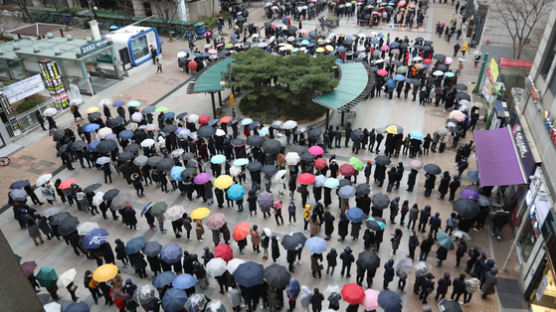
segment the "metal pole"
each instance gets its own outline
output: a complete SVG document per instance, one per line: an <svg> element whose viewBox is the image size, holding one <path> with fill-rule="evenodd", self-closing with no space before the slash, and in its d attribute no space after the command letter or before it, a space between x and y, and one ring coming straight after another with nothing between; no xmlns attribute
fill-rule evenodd
<svg viewBox="0 0 556 312"><path fill-rule="evenodd" d="M219 106L222 107L223 104L222 101L221 91L218 91Z"/></svg>
<svg viewBox="0 0 556 312"><path fill-rule="evenodd" d="M517 233L513 241L509 251L502 267L502 271L506 271L506 269L512 254L517 245L519 239L524 229L526 222L528 222L527 218L529 217L529 208L528 206L522 217L521 223ZM541 185L543 184L542 181L538 181L538 183L535 189L535 193L534 194L531 203L532 201L533 205L536 198ZM534 177L534 179L539 179L536 177Z"/></svg>
<svg viewBox="0 0 556 312"><path fill-rule="evenodd" d="M343 111L342 110L341 117L341 125L345 124L344 123L345 112Z"/></svg>
<svg viewBox="0 0 556 312"><path fill-rule="evenodd" d="M476 94L480 94L481 82L486 66L486 65L489 55L490 54L486 53L485 54L483 58L483 62L482 62L478 78L477 82L477 86L475 90L474 90Z"/></svg>
<svg viewBox="0 0 556 312"><path fill-rule="evenodd" d="M329 113L330 109L327 109L326 112L326 117L325 130L327 130L329 126Z"/></svg>
<svg viewBox="0 0 556 312"><path fill-rule="evenodd" d="M214 118L217 118L216 110L215 101L214 92L210 92L211 96L212 103L212 107Z"/></svg>

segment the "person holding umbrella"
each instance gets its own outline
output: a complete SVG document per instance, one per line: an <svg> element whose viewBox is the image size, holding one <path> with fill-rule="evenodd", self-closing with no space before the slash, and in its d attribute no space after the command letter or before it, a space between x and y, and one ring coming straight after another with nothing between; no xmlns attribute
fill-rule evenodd
<svg viewBox="0 0 556 312"><path fill-rule="evenodd" d="M395 275L394 264L394 259L390 259L385 263L384 268L383 285L383 289L388 290L388 285L393 279Z"/></svg>
<svg viewBox="0 0 556 312"><path fill-rule="evenodd" d="M253 247L253 251L260 253L261 235L260 230L259 232L258 227L257 225L253 225L252 229L250 232L251 236L251 240Z"/></svg>
<svg viewBox="0 0 556 312"><path fill-rule="evenodd" d="M314 253L311 256L311 266L312 274L313 278L317 278L320 279L322 278L322 274L321 273L322 267L321 263L323 259L322 254L318 254Z"/></svg>
<svg viewBox="0 0 556 312"><path fill-rule="evenodd" d="M288 312L293 312L295 309L297 299L300 293L300 287L299 283L296 279L292 277L286 290L289 306Z"/></svg>

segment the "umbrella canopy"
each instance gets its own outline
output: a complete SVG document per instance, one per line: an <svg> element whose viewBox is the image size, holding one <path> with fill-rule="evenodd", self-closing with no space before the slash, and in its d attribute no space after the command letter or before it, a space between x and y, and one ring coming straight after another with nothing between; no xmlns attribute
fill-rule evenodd
<svg viewBox="0 0 556 312"><path fill-rule="evenodd" d="M375 163L379 165L386 166L390 164L391 162L390 158L384 155L380 155L375 158Z"/></svg>
<svg viewBox="0 0 556 312"><path fill-rule="evenodd" d="M349 221L356 223L362 222L365 217L365 214L362 209L361 209L357 207L353 207L349 209L348 209L346 213L346 217L347 217Z"/></svg>
<svg viewBox="0 0 556 312"><path fill-rule="evenodd" d="M433 175L437 175L441 173L442 171L438 165L434 164L431 163L424 166L424 168L425 172L426 172Z"/></svg>
<svg viewBox="0 0 556 312"><path fill-rule="evenodd" d="M216 129L213 127L206 125L201 127L197 130L197 135L200 137L209 137L213 136L216 132Z"/></svg>
<svg viewBox="0 0 556 312"><path fill-rule="evenodd" d="M60 234L65 235L75 231L79 222L78 218L74 216L68 215L68 216L64 218L58 228L58 230Z"/></svg>
<svg viewBox="0 0 556 312"><path fill-rule="evenodd" d="M227 269L232 275L239 266L240 265L246 262L245 260L237 258L232 258L234 259L229 260L227 264Z"/></svg>
<svg viewBox="0 0 556 312"><path fill-rule="evenodd" d="M37 186L41 186L48 182L52 179L52 174L45 174L43 175L42 175L37 179L36 184Z"/></svg>
<svg viewBox="0 0 556 312"><path fill-rule="evenodd" d="M130 204L132 199L132 195L130 193L124 192L119 192L115 198L113 199L110 207L114 210L119 210L124 208L129 204Z"/></svg>
<svg viewBox="0 0 556 312"><path fill-rule="evenodd" d="M244 187L238 184L234 184L230 186L227 191L228 198L229 198L234 201L242 199L245 193L245 191Z"/></svg>
<svg viewBox="0 0 556 312"><path fill-rule="evenodd" d="M185 273L187 274L181 274L175 277L173 281L172 282L172 286L175 288L183 290L188 289L195 286L195 285L197 281L196 279L193 275Z"/></svg>
<svg viewBox="0 0 556 312"><path fill-rule="evenodd" d="M76 274L77 273L75 268L72 268L62 273L58 278L57 284L62 287L64 288L74 281Z"/></svg>
<svg viewBox="0 0 556 312"><path fill-rule="evenodd" d="M461 191L460 194L463 198L475 200L479 200L480 195L479 195L478 191L477 191L473 189L465 189Z"/></svg>
<svg viewBox="0 0 556 312"><path fill-rule="evenodd" d="M187 295L185 291L180 289L175 288L171 288L166 291L162 300L162 306L165 312L176 312L183 311L185 305L187 301Z"/></svg>
<svg viewBox="0 0 556 312"><path fill-rule="evenodd" d="M58 187L58 189L65 190L70 188L72 184L76 184L78 182L74 179L69 178L71 179L67 179L63 181L62 181ZM15 190L12 194L16 192Z"/></svg>
<svg viewBox="0 0 556 312"><path fill-rule="evenodd" d="M350 185L345 185L340 188L338 192L339 197L346 199L350 198L355 196L356 192L356 188Z"/></svg>
<svg viewBox="0 0 556 312"><path fill-rule="evenodd" d="M305 242L305 246L311 253L320 254L321 254L327 250L328 246L327 242L322 238L320 237L315 236L310 238Z"/></svg>
<svg viewBox="0 0 556 312"><path fill-rule="evenodd" d="M396 124L391 124L387 126L386 126L384 130L386 132L392 134L400 134L404 131L402 127Z"/></svg>
<svg viewBox="0 0 556 312"><path fill-rule="evenodd" d="M267 208L272 206L274 202L274 197L272 193L267 192L263 192L258 195L257 200L258 205L263 208Z"/></svg>
<svg viewBox="0 0 556 312"><path fill-rule="evenodd" d="M327 178L325 182L324 183L324 187L332 189L338 187L340 184L339 180L335 178Z"/></svg>
<svg viewBox="0 0 556 312"><path fill-rule="evenodd" d="M369 270L373 270L379 267L380 263L380 259L379 258L374 250L365 250L358 254L357 263L358 265L365 268Z"/></svg>
<svg viewBox="0 0 556 312"><path fill-rule="evenodd" d="M365 293L362 287L354 283L350 283L344 285L341 291L342 299L350 304L358 304L362 303L362 302L365 297Z"/></svg>
<svg viewBox="0 0 556 312"><path fill-rule="evenodd" d="M265 153L274 154L275 154L279 153L282 147L280 142L278 140L274 139L269 139L263 143L262 148L263 149Z"/></svg>
<svg viewBox="0 0 556 312"><path fill-rule="evenodd" d="M247 138L246 144L250 146L257 147L258 147L262 146L264 142L264 138L261 136L249 136L251 137Z"/></svg>
<svg viewBox="0 0 556 312"><path fill-rule="evenodd" d="M386 194L382 193L378 193L374 195L373 196L372 198L373 208L380 209L384 209L388 207L390 202L390 200L388 196Z"/></svg>
<svg viewBox="0 0 556 312"><path fill-rule="evenodd" d="M322 155L324 152L323 148L317 145L316 145L309 147L308 151L310 154L318 156L318 155Z"/></svg>
<svg viewBox="0 0 556 312"><path fill-rule="evenodd" d="M142 250L144 254L148 256L149 257L154 257L160 254L160 252L162 249L162 245L156 241L150 241L146 242Z"/></svg>
<svg viewBox="0 0 556 312"><path fill-rule="evenodd" d="M190 217L195 220L199 220L204 218L210 215L211 212L209 208L203 207L199 207L201 208L197 208L191 212Z"/></svg>
<svg viewBox="0 0 556 312"><path fill-rule="evenodd" d="M233 166L238 167L240 167L248 164L249 162L250 161L246 158L239 158L235 160L234 159Z"/></svg>
<svg viewBox="0 0 556 312"><path fill-rule="evenodd" d="M181 260L182 254L182 249L179 245L175 244L168 244L163 247L160 252L160 259L168 264L172 264L177 262Z"/></svg>
<svg viewBox="0 0 556 312"><path fill-rule="evenodd" d="M296 165L299 163L300 159L300 157L298 153L294 152L288 152L285 157L286 163L289 165Z"/></svg>
<svg viewBox="0 0 556 312"><path fill-rule="evenodd" d="M354 174L355 170L353 166L350 164L343 164L339 169L340 174L341 174L346 177L350 177Z"/></svg>
<svg viewBox="0 0 556 312"><path fill-rule="evenodd" d="M477 201L465 198L459 198L453 202L453 210L457 212L460 217L465 219L472 218L476 217L480 212L479 203L478 205Z"/></svg>
<svg viewBox="0 0 556 312"><path fill-rule="evenodd" d="M307 173L302 173L297 177L297 181L302 184L307 185L312 183L315 181L315 177L313 174Z"/></svg>
<svg viewBox="0 0 556 312"><path fill-rule="evenodd" d="M327 166L327 162L326 159L322 158L317 158L314 163L314 167L319 170L323 169ZM294 165L296 164L291 164ZM288 154L290 154L289 152ZM287 157L287 155L285 156ZM285 159L287 160L287 158Z"/></svg>
<svg viewBox="0 0 556 312"><path fill-rule="evenodd" d="M20 181L13 182L10 186L9 188L13 190L18 189L22 189L26 186L30 185L30 184L28 180L18 180Z"/></svg>
<svg viewBox="0 0 556 312"><path fill-rule="evenodd" d="M234 227L232 237L233 235L234 240L239 241L245 239L249 234L250 230L250 226L247 222L243 221L244 222L240 222Z"/></svg>
<svg viewBox="0 0 556 312"><path fill-rule="evenodd" d="M439 309L443 312L461 312L463 311L460 306L458 302L454 300L450 299L443 299L438 303Z"/></svg>
<svg viewBox="0 0 556 312"><path fill-rule="evenodd" d="M409 167L412 169L418 170L422 168L423 166L422 162L421 161L416 159L413 159L409 161Z"/></svg>
<svg viewBox="0 0 556 312"><path fill-rule="evenodd" d="M43 113L46 117L50 117L55 115L57 112L58 111L54 108L50 107L46 109Z"/></svg>
<svg viewBox="0 0 556 312"><path fill-rule="evenodd" d="M267 282L270 287L278 289L284 289L287 285L288 287L291 275L285 267L281 265L277 264L273 264L268 267L264 269L264 278Z"/></svg>
<svg viewBox="0 0 556 312"><path fill-rule="evenodd" d="M461 239L467 240L471 240L471 237L466 233L462 231L458 230L454 231L454 237Z"/></svg>
<svg viewBox="0 0 556 312"><path fill-rule="evenodd" d="M252 161L254 162L250 162L247 166L247 169L251 172L256 172L261 170L263 166L260 162L256 161Z"/></svg>
<svg viewBox="0 0 556 312"><path fill-rule="evenodd" d="M157 288L162 288L167 285L170 285L173 280L175 277L175 273L172 271L166 271L157 275L154 279L152 283L153 286Z"/></svg>
<svg viewBox="0 0 556 312"><path fill-rule="evenodd" d="M226 222L226 216L222 213L216 213L214 214L213 214L207 219L206 224L209 229L213 230L217 230L221 228Z"/></svg>
<svg viewBox="0 0 556 312"><path fill-rule="evenodd" d="M150 211L151 215L157 217L165 213L168 207L167 203L162 201L158 202L157 202L151 206Z"/></svg>
<svg viewBox="0 0 556 312"><path fill-rule="evenodd" d="M104 243L106 242L109 234L106 229L100 228L95 228L88 232L84 237L82 241L82 245L83 245L85 249L95 249L99 247ZM79 234L79 229L78 232Z"/></svg>
<svg viewBox="0 0 556 312"><path fill-rule="evenodd" d="M169 158L163 158L156 164L156 168L161 171L167 171L171 170L174 166L175 164L173 160Z"/></svg>
<svg viewBox="0 0 556 312"><path fill-rule="evenodd" d="M221 243L216 246L214 250L214 254L216 258L220 258L224 260L225 261L230 261L233 257L233 251L231 247L227 244L223 244Z"/></svg>
<svg viewBox="0 0 556 312"><path fill-rule="evenodd" d="M383 222L377 217L378 218L372 217L368 217L370 218L367 218L365 223L368 228L374 231L379 231L383 230L386 226L387 225Z"/></svg>
<svg viewBox="0 0 556 312"><path fill-rule="evenodd" d="M53 225L59 226L60 225L64 222L66 218L71 217L72 216L67 212L63 212L53 215L49 222Z"/></svg>
<svg viewBox="0 0 556 312"><path fill-rule="evenodd" d="M48 217L53 216L62 212L64 210L60 207L50 207L40 212L40 215L46 217Z"/></svg>
<svg viewBox="0 0 556 312"><path fill-rule="evenodd" d="M295 232L297 233L291 233L287 235L284 235L281 242L284 248L287 250L293 251L301 249L304 245L307 240L307 239L304 234L303 234L299 232Z"/></svg>
<svg viewBox="0 0 556 312"><path fill-rule="evenodd" d="M263 280L264 274L264 269L262 265L251 261L239 265L233 274L236 283L241 286L246 287L252 287L261 284Z"/></svg>
<svg viewBox="0 0 556 312"><path fill-rule="evenodd" d="M410 273L413 267L413 261L410 257L406 257L400 260L399 260L396 266L396 274L401 278L407 277Z"/></svg>
<svg viewBox="0 0 556 312"><path fill-rule="evenodd" d="M364 167L363 163L359 158L355 157L351 157L349 161L350 161L350 163L354 169L354 170L361 171L365 168Z"/></svg>
<svg viewBox="0 0 556 312"><path fill-rule="evenodd" d="M378 299L379 291L371 289L367 289L366 291L365 289L365 296L362 302L361 303L365 309L366 310L374 310L379 308Z"/></svg>
<svg viewBox="0 0 556 312"><path fill-rule="evenodd" d="M201 185L206 183L210 181L211 180L211 176L209 173L203 172L195 176L194 181L195 184Z"/></svg>
<svg viewBox="0 0 556 312"><path fill-rule="evenodd" d="M436 235L436 239L438 244L448 250L453 250L454 248L454 243L451 237L446 233L442 232L438 232Z"/></svg>
<svg viewBox="0 0 556 312"><path fill-rule="evenodd" d="M109 263L99 266L93 273L93 279L98 282L106 282L114 278L118 273L118 267L113 264Z"/></svg>
<svg viewBox="0 0 556 312"><path fill-rule="evenodd" d="M165 219L166 219L172 222L181 219L184 213L186 212L184 207L180 205L174 205L165 211L164 214Z"/></svg>
<svg viewBox="0 0 556 312"><path fill-rule="evenodd" d="M226 272L227 268L227 264L226 261L219 257L215 257L210 260L206 265L206 270L208 274L214 277L218 277L222 275Z"/></svg>
<svg viewBox="0 0 556 312"><path fill-rule="evenodd" d="M135 237L128 241L125 247L125 250L128 255L137 253L138 252L145 246L146 242L146 240L142 237Z"/></svg>
<svg viewBox="0 0 556 312"><path fill-rule="evenodd" d="M378 300L379 306L387 312L401 312L402 310L402 301L400 296L396 293L392 291L388 290L384 290L379 293Z"/></svg>
<svg viewBox="0 0 556 312"><path fill-rule="evenodd" d="M226 157L224 155L218 154L213 156L212 156L210 161L214 164L221 164L225 162L226 161Z"/></svg>
<svg viewBox="0 0 556 312"><path fill-rule="evenodd" d="M36 270L37 265L35 261L28 261L21 264L21 267L25 275L28 276L34 273L35 268Z"/></svg>
<svg viewBox="0 0 556 312"><path fill-rule="evenodd" d="M96 151L100 153L109 153L117 149L118 147L117 143L113 140L102 140L96 147Z"/></svg>
<svg viewBox="0 0 556 312"><path fill-rule="evenodd" d="M370 185L365 183L362 183L356 186L356 195L357 197L361 197L369 195L371 191L371 189Z"/></svg>
<svg viewBox="0 0 556 312"><path fill-rule="evenodd" d="M36 276L36 277L39 282L41 286L49 288L50 287L55 284L58 278L57 274L53 268L46 267L42 267Z"/></svg>

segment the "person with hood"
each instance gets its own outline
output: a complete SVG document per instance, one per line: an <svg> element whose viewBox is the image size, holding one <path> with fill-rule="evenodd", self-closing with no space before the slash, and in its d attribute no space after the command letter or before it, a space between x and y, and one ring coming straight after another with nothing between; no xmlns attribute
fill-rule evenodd
<svg viewBox="0 0 556 312"><path fill-rule="evenodd" d="M334 230L334 223L333 223L335 219L333 215L327 210L328 211L325 211L323 215L323 219L325 227L325 240L330 240L331 236Z"/></svg>
<svg viewBox="0 0 556 312"><path fill-rule="evenodd" d="M251 240L253 247L253 251L260 253L261 235L260 230L259 232L258 227L257 225L253 225L252 229L250 232L251 236Z"/></svg>
<svg viewBox="0 0 556 312"><path fill-rule="evenodd" d="M128 256L125 250L125 246L123 242L119 239L117 239L115 240L116 248L115 246L116 255L116 259L121 260L125 267L128 264L129 260L128 261Z"/></svg>
<svg viewBox="0 0 556 312"><path fill-rule="evenodd" d="M440 195L439 199L443 200L445 196L448 191L448 189L450 182L450 175L448 171L445 171L438 187L438 192L439 190Z"/></svg>
<svg viewBox="0 0 556 312"><path fill-rule="evenodd" d="M311 301L312 311L315 312L320 312L322 309L322 301L324 301L324 296L320 293L318 288L314 288L314 292L311 298L310 303Z"/></svg>
<svg viewBox="0 0 556 312"><path fill-rule="evenodd" d="M92 272L89 270L87 270L84 275L84 285L90 292L96 305L98 304L98 300L102 295L99 288L99 283L94 280L93 280L92 276L93 276Z"/></svg>
<svg viewBox="0 0 556 312"><path fill-rule="evenodd" d="M464 298L465 298L466 286L465 278L465 274L460 274L453 282L453 288L452 293L450 299L454 300L457 302L462 294L464 294Z"/></svg>
<svg viewBox="0 0 556 312"><path fill-rule="evenodd" d="M460 185L461 184L458 177L454 177L454 179L449 184L449 201L454 201L456 192Z"/></svg>
<svg viewBox="0 0 556 312"><path fill-rule="evenodd" d="M412 192L413 189L416 181L417 173L418 175L418 170L414 169L411 169L410 173L408 174L408 178L407 183L408 187L406 191L411 192Z"/></svg>
<svg viewBox="0 0 556 312"><path fill-rule="evenodd" d="M351 231L350 235L352 236L352 240L354 241L358 239L360 230L361 228L361 222L352 222L351 225L352 223Z"/></svg>
<svg viewBox="0 0 556 312"><path fill-rule="evenodd" d="M192 229L192 219L186 214L188 213L184 213L181 218L184 229L186 233L186 236L187 240L191 240L190 234Z"/></svg>
<svg viewBox="0 0 556 312"><path fill-rule="evenodd" d="M371 171L372 167L371 161L369 160L367 160L367 163L364 169L364 175L366 179L366 184L369 184L370 180Z"/></svg>
<svg viewBox="0 0 556 312"><path fill-rule="evenodd" d="M401 229L396 229L391 239L392 247L392 251L393 255L395 255L397 250L399 247L403 233L402 233Z"/></svg>
<svg viewBox="0 0 556 312"><path fill-rule="evenodd" d="M395 218L397 215L399 210L399 206L400 196L396 196L390 203L390 207L389 205L390 211L390 220L392 224L396 224L395 222Z"/></svg>
<svg viewBox="0 0 556 312"><path fill-rule="evenodd" d="M331 248L330 253L329 251L326 257L327 263L327 267L326 274L329 275L333 275L334 273L335 268L337 264L337 256L338 256L336 251L335 248Z"/></svg>
<svg viewBox="0 0 556 312"><path fill-rule="evenodd" d="M449 272L445 272L443 277L438 280L437 285L437 289L435 299L437 301L444 299L448 290L448 288L451 284L450 274Z"/></svg>
<svg viewBox="0 0 556 312"><path fill-rule="evenodd" d="M313 214L310 218L309 225L310 233L311 237L317 236L319 234L320 228L320 222L317 215L315 214Z"/></svg>
<svg viewBox="0 0 556 312"><path fill-rule="evenodd" d="M485 273L483 277L483 283L481 287L481 291L482 291L481 297L483 300L487 298L489 294L490 295L495 293L495 287L497 283L497 276L496 278L497 271L497 267L493 267ZM471 299L470 297L469 300Z"/></svg>
<svg viewBox="0 0 556 312"><path fill-rule="evenodd" d="M388 284L393 280L395 275L394 264L394 259L390 259L385 263L384 267L383 284L383 289L388 289Z"/></svg>
<svg viewBox="0 0 556 312"><path fill-rule="evenodd" d="M293 224L296 224L296 207L293 200L292 200L289 205L288 207L289 223L291 226L292 222L292 218L293 220ZM255 199L256 201L256 196Z"/></svg>
<svg viewBox="0 0 556 312"><path fill-rule="evenodd" d="M391 192L397 179L397 168L395 167L391 167L387 174L388 176L387 192ZM378 166L377 167L378 169Z"/></svg>
<svg viewBox="0 0 556 312"><path fill-rule="evenodd" d="M346 274L346 278L350 278L351 277L350 272L351 264L355 261L355 257L353 256L351 248L348 245L340 255L340 259L342 260L342 265L341 276L343 277L345 272Z"/></svg>
<svg viewBox="0 0 556 312"><path fill-rule="evenodd" d="M286 260L288 264L288 270L293 273L294 271L294 265L297 253L296 250L287 250L287 256Z"/></svg>
<svg viewBox="0 0 556 312"><path fill-rule="evenodd" d="M261 246L263 249L263 260L267 260L269 254L268 249L270 245L270 233L267 233L267 231L263 230L261 238Z"/></svg>
<svg viewBox="0 0 556 312"><path fill-rule="evenodd" d="M308 205L304 205L305 208L304 209L303 220L304 218L304 231L307 231L308 226L310 221L311 215L311 206L307 204Z"/></svg>
<svg viewBox="0 0 556 312"><path fill-rule="evenodd" d="M401 212L400 210L401 215L400 220L400 225L403 226L405 225L405 218L407 214L409 211L409 202L408 200L404 200L403 204L402 202Z"/></svg>
<svg viewBox="0 0 556 312"><path fill-rule="evenodd" d="M208 247L203 247L203 251L204 251L203 255L201 257L203 260L203 265L205 265L206 266L209 261L214 258L214 254L212 253Z"/></svg>
<svg viewBox="0 0 556 312"><path fill-rule="evenodd" d="M477 278L472 277L466 280L465 281L464 298L463 303L464 305L470 302L471 299L474 292L478 290L480 282Z"/></svg>
<svg viewBox="0 0 556 312"><path fill-rule="evenodd" d="M427 173L425 175L425 184L424 182L425 189L424 196L426 197L430 197L431 193L434 188L436 177L437 176Z"/></svg>
<svg viewBox="0 0 556 312"><path fill-rule="evenodd" d="M421 242L421 250L419 258L420 261L426 261L426 259L435 241L430 233L428 236L428 237Z"/></svg>
<svg viewBox="0 0 556 312"><path fill-rule="evenodd" d="M434 235L432 236L435 237L438 231L441 227L441 222L440 215L437 211L434 216L430 217L429 223L430 227L430 229L429 233Z"/></svg>
<svg viewBox="0 0 556 312"><path fill-rule="evenodd" d="M428 205L426 205L420 212L419 218L419 222L418 229L421 233L425 233L427 223L429 222L429 219L431 215L431 207Z"/></svg>
<svg viewBox="0 0 556 312"><path fill-rule="evenodd" d="M288 287L286 288L286 292L288 299L288 303L289 309L286 311L291 312L295 311L296 303L298 297L300 293L300 287L299 283L296 279L292 277L290 280Z"/></svg>
<svg viewBox="0 0 556 312"><path fill-rule="evenodd" d="M312 292L311 291L307 286L303 285L301 288L301 295L300 302L304 312L306 312L308 308L311 303L312 296Z"/></svg>
<svg viewBox="0 0 556 312"><path fill-rule="evenodd" d="M421 287L421 292L419 298L422 302L423 304L427 304L427 298L430 293L434 290L434 275L431 274L433 273L429 273L424 276L423 283Z"/></svg>
<svg viewBox="0 0 556 312"><path fill-rule="evenodd" d="M460 239L456 238L456 246L457 244L456 253L456 263L455 267L459 267L461 259L465 254L467 250L467 245L464 240L465 239Z"/></svg>
<svg viewBox="0 0 556 312"><path fill-rule="evenodd" d="M367 228L364 233L363 238L364 242L364 246L365 250L371 250L369 249L373 246L374 247L376 243L376 233L370 229Z"/></svg>
<svg viewBox="0 0 556 312"><path fill-rule="evenodd" d="M276 261L280 256L280 251L277 236L272 236L271 243L271 249L272 259L275 264L276 262Z"/></svg>
<svg viewBox="0 0 556 312"><path fill-rule="evenodd" d="M346 236L348 235L349 220L347 218L345 214L345 213L342 212L340 215L340 218L338 226L338 235L341 237L337 239L339 240L337 241L344 241Z"/></svg>
<svg viewBox="0 0 556 312"><path fill-rule="evenodd" d="M322 254L312 254L311 257L311 269L313 278L317 278L317 275L320 280L322 277L322 272L321 274L322 267L321 263L323 259Z"/></svg>
<svg viewBox="0 0 556 312"><path fill-rule="evenodd" d="M386 174L386 167L382 165L376 164L376 165L373 177L374 177L375 185L376 183L377 187L382 187Z"/></svg>
<svg viewBox="0 0 556 312"><path fill-rule="evenodd" d="M414 259L415 251L416 247L419 246L419 240L415 231L412 231L408 242L409 252L409 256L412 260Z"/></svg>
<svg viewBox="0 0 556 312"><path fill-rule="evenodd" d="M419 214L418 204L416 202L409 210L409 214L408 219L409 219L407 228L413 230L411 231L415 230L416 221L417 221Z"/></svg>

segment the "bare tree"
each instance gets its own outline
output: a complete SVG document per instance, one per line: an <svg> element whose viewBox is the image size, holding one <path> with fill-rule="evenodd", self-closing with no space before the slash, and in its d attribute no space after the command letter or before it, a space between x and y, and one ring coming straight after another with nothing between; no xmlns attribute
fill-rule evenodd
<svg viewBox="0 0 556 312"><path fill-rule="evenodd" d="M166 27L169 39L171 41L173 40L171 30L170 23L177 18L177 11L178 5L176 0L160 0L152 3L157 13L158 18L161 19L165 26Z"/></svg>
<svg viewBox="0 0 556 312"><path fill-rule="evenodd" d="M491 8L494 10L493 18L500 22L505 27L513 42L513 55L514 59L519 59L526 44L528 44L530 36L537 25L543 21L545 17L550 14L550 7L553 0L494 0Z"/></svg>
<svg viewBox="0 0 556 312"><path fill-rule="evenodd" d="M16 0L14 1L17 6L22 9L26 17L30 22L31 18L31 15L28 9L27 0Z"/></svg>

